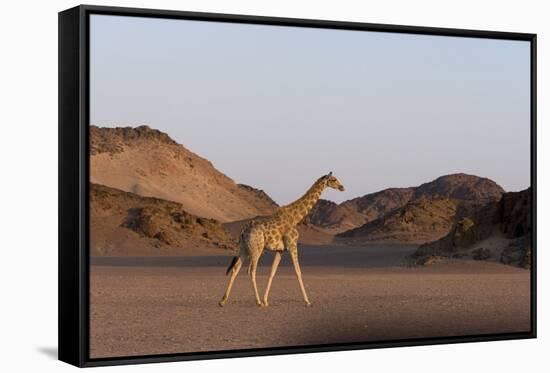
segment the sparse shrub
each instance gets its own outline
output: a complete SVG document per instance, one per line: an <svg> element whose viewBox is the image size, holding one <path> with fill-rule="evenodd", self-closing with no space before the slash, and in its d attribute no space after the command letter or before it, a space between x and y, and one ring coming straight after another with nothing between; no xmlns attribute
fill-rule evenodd
<svg viewBox="0 0 550 373"><path fill-rule="evenodd" d="M486 260L490 258L491 258L492 254L490 250L485 248L479 248L477 249L472 251L472 255L473 259L478 260Z"/></svg>
<svg viewBox="0 0 550 373"><path fill-rule="evenodd" d="M428 266L436 263L441 261L445 259L446 258L441 256L435 255L426 255L422 256L411 256L407 258L404 262L404 265L409 267L420 266Z"/></svg>
<svg viewBox="0 0 550 373"><path fill-rule="evenodd" d="M464 218L457 223L454 235L454 240L458 246L466 247L476 242L477 240L476 224L472 219L468 218Z"/></svg>
<svg viewBox="0 0 550 373"><path fill-rule="evenodd" d="M420 264L426 266L432 265L442 261L444 258L440 256L432 255L425 257Z"/></svg>

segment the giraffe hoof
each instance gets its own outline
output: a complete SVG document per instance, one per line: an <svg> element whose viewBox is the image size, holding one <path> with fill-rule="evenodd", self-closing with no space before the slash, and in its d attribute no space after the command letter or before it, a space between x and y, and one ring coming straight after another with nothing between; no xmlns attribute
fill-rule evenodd
<svg viewBox="0 0 550 373"><path fill-rule="evenodd" d="M257 301L256 303L258 307L263 307L264 306L262 302L261 301Z"/></svg>
<svg viewBox="0 0 550 373"><path fill-rule="evenodd" d="M269 305L269 303L268 302L264 300L262 303L263 308L264 307L268 307Z"/></svg>
<svg viewBox="0 0 550 373"><path fill-rule="evenodd" d="M311 307L312 306L311 302L307 301L305 303L306 308L307 307Z"/></svg>
<svg viewBox="0 0 550 373"><path fill-rule="evenodd" d="M224 307L225 303L225 301L221 301L219 303L218 301L218 305L221 307Z"/></svg>

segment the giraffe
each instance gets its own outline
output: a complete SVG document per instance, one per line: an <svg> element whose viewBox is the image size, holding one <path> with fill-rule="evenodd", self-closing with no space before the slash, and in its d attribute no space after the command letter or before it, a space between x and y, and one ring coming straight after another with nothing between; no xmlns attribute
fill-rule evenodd
<svg viewBox="0 0 550 373"><path fill-rule="evenodd" d="M219 303L222 308L227 301L235 279L239 272L244 261L249 260L248 274L250 276L256 304L261 307L268 307L268 297L272 282L280 262L282 253L286 250L290 253L293 264L306 307L311 305L304 286L298 259L298 242L299 234L296 227L311 210L317 202L325 188L330 187L344 192L344 186L330 173L319 178L302 197L291 203L281 207L271 216L257 217L247 224L241 232L239 240L239 254L234 257L226 272L231 274L225 293ZM260 298L256 282L256 272L259 259L264 250L274 251L275 255L266 289L262 301Z"/></svg>

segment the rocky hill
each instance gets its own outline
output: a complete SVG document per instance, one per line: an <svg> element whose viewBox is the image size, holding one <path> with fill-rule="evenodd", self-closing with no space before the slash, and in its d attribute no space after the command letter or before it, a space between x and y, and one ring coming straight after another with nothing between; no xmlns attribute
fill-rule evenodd
<svg viewBox="0 0 550 373"><path fill-rule="evenodd" d="M310 222L336 230L337 237L344 239L353 238L353 241L398 241L403 239L409 242L422 243L439 238L447 233L450 227L445 221L450 220L451 225L458 218L469 215L489 202L499 200L504 191L499 185L488 179L462 173L442 176L432 181L416 187L402 188L392 188L344 202L339 205L331 206L324 215L320 212L315 213L324 217L324 220L312 215ZM406 217L414 216L413 221Z"/></svg>
<svg viewBox="0 0 550 373"><path fill-rule="evenodd" d="M225 223L245 221L253 217L272 214L278 206L264 191L236 182L216 169L212 163L187 149L162 132L145 126L133 127L106 128L90 126L90 148L91 182L144 197L152 197L181 204L181 209L188 214ZM391 188L352 199L339 204L321 199L300 226L304 237L313 242L332 242L332 236L336 234L339 239L357 242L386 241L400 241L423 243L446 235L455 220L471 215L486 204L500 199L503 189L491 180L467 174L453 174L444 176L416 187Z"/></svg>
<svg viewBox="0 0 550 373"><path fill-rule="evenodd" d="M216 220L199 217L187 212L180 203L149 197L143 197L135 194L96 184L91 184L90 188L91 248L91 255L133 256L152 255L176 255L188 252L193 249L216 248L231 250L236 250L235 241L229 232Z"/></svg>
<svg viewBox="0 0 550 373"><path fill-rule="evenodd" d="M106 128L90 126L91 182L143 196L160 198L165 200L179 202L187 212L202 217L215 219L222 222L238 220L271 213L278 207L264 192L245 185L238 184L215 168L212 163L187 149L173 140L166 134L146 126L117 128Z"/></svg>
<svg viewBox="0 0 550 373"><path fill-rule="evenodd" d="M420 246L414 256L420 264L434 257L469 257L480 260L498 260L506 264L513 264L523 267L530 267L531 253L531 189L518 192L511 192L503 194L501 199L497 202L490 202L473 214L456 222L449 233L441 239Z"/></svg>
<svg viewBox="0 0 550 373"><path fill-rule="evenodd" d="M448 175L442 176L430 182L422 184L414 189L414 198L425 196L441 196L462 201L474 201L483 204L493 201L498 201L505 191L496 183L490 179L462 173Z"/></svg>
<svg viewBox="0 0 550 373"><path fill-rule="evenodd" d="M263 206L261 207L269 212L271 212L278 208L278 204L264 191L245 184L237 184L238 188L244 191L251 197L253 197L253 199L257 204Z"/></svg>
<svg viewBox="0 0 550 373"><path fill-rule="evenodd" d="M390 212L403 206L413 197L414 188L390 188L378 192L369 194L349 200L339 204L330 201L320 200L313 210L306 218L306 222L328 230L333 233L338 233L355 228L385 215Z"/></svg>
<svg viewBox="0 0 550 373"><path fill-rule="evenodd" d="M404 206L357 228L338 234L337 237L346 239L351 242L355 243L366 242L378 242L395 243L400 242L415 243L432 241L441 237L448 233L453 224L457 209L457 201L446 197L434 196L423 196L409 202Z"/></svg>

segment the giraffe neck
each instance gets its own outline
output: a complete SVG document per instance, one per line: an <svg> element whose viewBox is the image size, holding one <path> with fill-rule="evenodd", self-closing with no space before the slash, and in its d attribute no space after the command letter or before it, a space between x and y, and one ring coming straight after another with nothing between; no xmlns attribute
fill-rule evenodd
<svg viewBox="0 0 550 373"><path fill-rule="evenodd" d="M314 183L302 197L288 205L283 207L282 209L287 217L287 221L293 226L297 225L312 209L319 199L323 191L326 187L325 182L319 180Z"/></svg>

